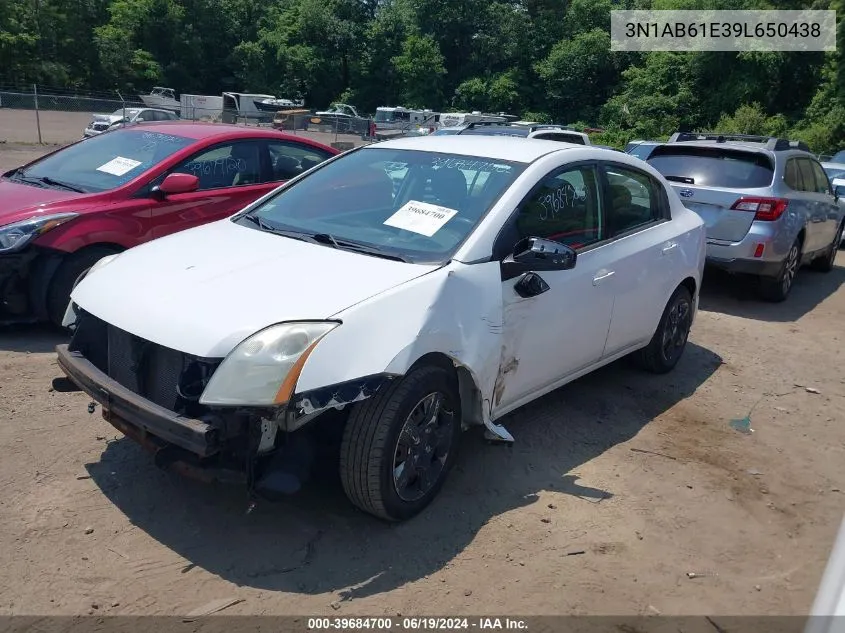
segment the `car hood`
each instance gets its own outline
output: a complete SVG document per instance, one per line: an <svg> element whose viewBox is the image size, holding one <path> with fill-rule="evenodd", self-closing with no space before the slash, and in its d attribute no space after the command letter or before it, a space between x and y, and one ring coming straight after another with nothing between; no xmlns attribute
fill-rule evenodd
<svg viewBox="0 0 845 633"><path fill-rule="evenodd" d="M92 197L92 196L64 190L22 184L3 179L0 183L0 226L27 219L37 215L43 215L68 210L68 205L58 204L63 202Z"/></svg>
<svg viewBox="0 0 845 633"><path fill-rule="evenodd" d="M77 306L114 326L161 345L201 357L223 357L242 340L261 329L283 321L327 319L350 306L438 268L383 259L283 237L223 220L161 238L127 251L89 275L76 287L71 297Z"/></svg>

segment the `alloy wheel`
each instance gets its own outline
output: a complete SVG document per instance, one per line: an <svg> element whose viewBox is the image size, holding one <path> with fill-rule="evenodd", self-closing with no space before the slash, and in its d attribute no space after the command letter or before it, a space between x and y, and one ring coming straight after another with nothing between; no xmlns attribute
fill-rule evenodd
<svg viewBox="0 0 845 633"><path fill-rule="evenodd" d="M393 467L393 482L397 495L406 502L417 501L430 491L441 477L452 444L454 419L454 412L449 410L447 397L441 392L434 392L421 399L412 409L405 421L399 436L394 454Z"/></svg>
<svg viewBox="0 0 845 633"><path fill-rule="evenodd" d="M674 304L669 312L663 329L661 351L664 360L669 363L673 363L682 351L688 338L691 325L691 305L685 298Z"/></svg>
<svg viewBox="0 0 845 633"><path fill-rule="evenodd" d="M781 282L784 295L788 294L798 269L798 261L799 249L797 244L794 244L788 254L785 264Z"/></svg>

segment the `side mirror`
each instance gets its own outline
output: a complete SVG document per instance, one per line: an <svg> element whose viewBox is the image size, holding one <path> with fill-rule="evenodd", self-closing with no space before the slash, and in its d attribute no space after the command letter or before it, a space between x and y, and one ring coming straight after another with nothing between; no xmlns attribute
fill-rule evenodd
<svg viewBox="0 0 845 633"><path fill-rule="evenodd" d="M171 173L164 179L160 185L153 188L152 192L159 197L165 197L169 195L194 192L199 189L199 180L197 176L191 174L181 173Z"/></svg>
<svg viewBox="0 0 845 633"><path fill-rule="evenodd" d="M513 255L505 260L506 262L510 259L523 270L540 271L551 271L568 270L574 268L576 264L577 255L576 251L564 244L551 240L534 237L529 237L521 240L515 246Z"/></svg>
<svg viewBox="0 0 845 633"><path fill-rule="evenodd" d="M841 199L845 198L845 185L839 185L834 188L834 194L836 198Z"/></svg>

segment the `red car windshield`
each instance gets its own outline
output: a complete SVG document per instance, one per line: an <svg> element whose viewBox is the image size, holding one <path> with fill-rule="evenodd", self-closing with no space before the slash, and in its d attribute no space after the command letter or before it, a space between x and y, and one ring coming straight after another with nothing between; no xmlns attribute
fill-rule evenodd
<svg viewBox="0 0 845 633"><path fill-rule="evenodd" d="M194 142L193 139L150 131L132 130L118 130L96 136L68 147L16 173L13 178L22 182L41 186L73 189L88 193L107 191L122 185Z"/></svg>

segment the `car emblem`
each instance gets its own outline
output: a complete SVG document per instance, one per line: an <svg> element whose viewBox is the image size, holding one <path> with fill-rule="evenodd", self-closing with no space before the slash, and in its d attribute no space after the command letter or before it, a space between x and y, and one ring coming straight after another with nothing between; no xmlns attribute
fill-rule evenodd
<svg viewBox="0 0 845 633"><path fill-rule="evenodd" d="M681 189L679 193L680 196L687 198L693 197L694 193L694 191L690 189Z"/></svg>

